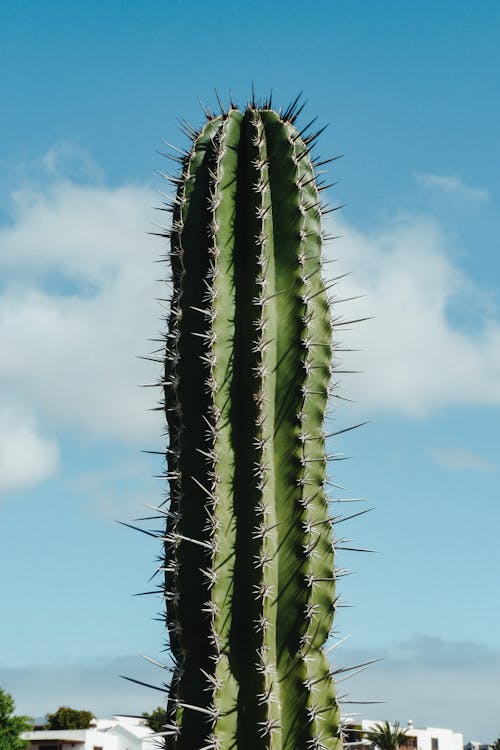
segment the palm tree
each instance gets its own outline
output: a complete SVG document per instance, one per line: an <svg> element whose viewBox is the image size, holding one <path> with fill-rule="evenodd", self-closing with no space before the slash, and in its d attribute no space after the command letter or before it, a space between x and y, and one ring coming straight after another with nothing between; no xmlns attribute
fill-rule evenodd
<svg viewBox="0 0 500 750"><path fill-rule="evenodd" d="M400 746L405 743L407 729L401 729L399 722L396 722L392 727L387 720L385 722L376 724L372 730L365 733L365 738L370 742L377 746L381 750L399 750Z"/></svg>

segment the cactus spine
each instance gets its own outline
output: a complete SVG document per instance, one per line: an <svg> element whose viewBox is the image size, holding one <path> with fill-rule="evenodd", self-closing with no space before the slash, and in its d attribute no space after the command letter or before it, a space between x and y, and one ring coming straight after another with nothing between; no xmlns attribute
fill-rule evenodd
<svg viewBox="0 0 500 750"><path fill-rule="evenodd" d="M165 407L168 428L167 471L170 501L164 538L166 619L174 665L167 706L166 747L182 750L341 750L340 719L332 672L323 647L332 628L336 599L331 510L326 492L327 470L324 423L331 372L332 329L327 292L321 273L321 206L307 139L295 129L296 104L282 114L251 104L243 113L233 108L209 119L182 160L170 234L173 289L168 322L164 383Z"/></svg>

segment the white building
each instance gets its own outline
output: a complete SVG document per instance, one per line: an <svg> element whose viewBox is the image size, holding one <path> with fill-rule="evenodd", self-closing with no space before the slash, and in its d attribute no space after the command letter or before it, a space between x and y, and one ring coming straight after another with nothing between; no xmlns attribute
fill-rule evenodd
<svg viewBox="0 0 500 750"><path fill-rule="evenodd" d="M31 744L30 750L158 750L158 739L147 725L144 717L117 715L110 719L97 719L93 721L91 727L85 730L39 730L23 734L23 738L29 740ZM406 740L400 750L464 750L463 735L450 729L430 727L424 728L414 727L410 720L406 728ZM369 720L348 723L348 744L371 745L366 740L360 742L363 733L374 729L375 725L384 722ZM466 750L483 750L483 747L471 747Z"/></svg>
<svg viewBox="0 0 500 750"><path fill-rule="evenodd" d="M450 729L431 727L420 728L413 726L413 722L409 720L406 727L401 726L401 729L406 731L406 741L401 746L401 750L464 750L463 739L463 735ZM356 724L358 736L364 732L373 730L376 724L380 724L385 722L370 720L363 720Z"/></svg>
<svg viewBox="0 0 500 750"><path fill-rule="evenodd" d="M29 740L31 744L30 750L158 750L158 739L147 725L143 717L117 715L110 719L97 719L92 722L90 728L79 730L40 730L24 733L23 738Z"/></svg>

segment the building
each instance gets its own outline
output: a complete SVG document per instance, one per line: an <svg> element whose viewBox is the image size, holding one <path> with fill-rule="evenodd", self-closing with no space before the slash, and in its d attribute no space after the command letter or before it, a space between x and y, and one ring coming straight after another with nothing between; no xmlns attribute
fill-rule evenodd
<svg viewBox="0 0 500 750"><path fill-rule="evenodd" d="M463 735L450 729L431 727L422 728L414 727L413 722L409 720L406 727L401 727L406 733L406 739L405 743L401 745L401 750L464 750ZM376 725L384 722L371 720L363 720L357 723L348 724L347 732L349 741L353 743L359 742L364 732L370 731L374 729ZM370 745L367 741L360 743Z"/></svg>
<svg viewBox="0 0 500 750"><path fill-rule="evenodd" d="M30 750L158 750L158 741L153 732L148 726L144 717L117 715L109 719L97 719L93 721L88 729L76 730L48 730L42 729L22 734L23 738L30 741Z"/></svg>
<svg viewBox="0 0 500 750"><path fill-rule="evenodd" d="M95 719L89 729L81 730L36 730L23 735L31 744L30 750L158 750L158 739L147 725L144 717L117 715L109 719ZM450 729L430 727L424 728L413 727L413 722L409 721L406 727L406 742L401 746L401 750L489 750L488 746L471 743L464 748L463 735ZM375 725L383 722L363 719L361 722L346 722L346 745L370 746L369 742L363 739L364 733L375 728Z"/></svg>

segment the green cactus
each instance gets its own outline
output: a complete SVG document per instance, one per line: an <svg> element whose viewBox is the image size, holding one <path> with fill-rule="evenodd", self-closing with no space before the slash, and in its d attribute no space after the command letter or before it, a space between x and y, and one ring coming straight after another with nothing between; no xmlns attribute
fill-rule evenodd
<svg viewBox="0 0 500 750"><path fill-rule="evenodd" d="M339 750L342 744L334 675L325 651L337 603L331 501L328 496L327 463L324 423L332 371L332 323L326 285L322 279L322 208L310 148L314 138L296 130L297 101L281 114L252 102L243 113L234 107L216 116L208 112L206 126L192 136L192 150L179 157L181 172L173 205L170 258L173 290L169 311L163 387L168 432L167 469L169 496L164 543L164 591L169 642L174 664L167 703L166 748L177 750Z"/></svg>

